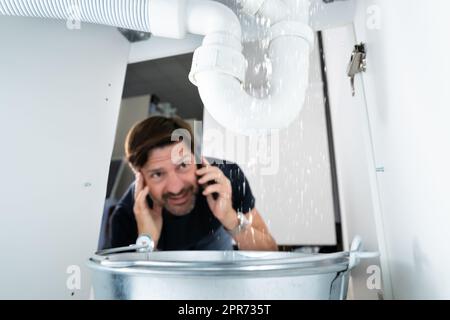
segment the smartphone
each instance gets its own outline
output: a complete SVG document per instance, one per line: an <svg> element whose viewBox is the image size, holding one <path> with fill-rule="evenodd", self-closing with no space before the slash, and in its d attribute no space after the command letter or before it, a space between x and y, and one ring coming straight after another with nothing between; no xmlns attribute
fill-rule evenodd
<svg viewBox="0 0 450 320"><path fill-rule="evenodd" d="M215 192L215 193L212 194L214 200L217 200L219 196L219 194ZM201 164L197 164L197 169L200 169L204 167L204 165L200 163ZM217 183L213 181L209 181L208 183L207 181L207 185L211 185ZM202 185L201 186L204 190L206 186ZM200 178L202 177L198 177L198 181Z"/></svg>
<svg viewBox="0 0 450 320"><path fill-rule="evenodd" d="M150 209L153 209L153 201L150 196L151 195L147 195L146 199Z"/></svg>

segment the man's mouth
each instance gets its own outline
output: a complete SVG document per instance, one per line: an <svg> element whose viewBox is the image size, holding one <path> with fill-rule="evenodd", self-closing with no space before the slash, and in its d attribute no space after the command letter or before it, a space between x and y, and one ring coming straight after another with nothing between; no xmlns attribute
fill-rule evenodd
<svg viewBox="0 0 450 320"><path fill-rule="evenodd" d="M182 205L186 203L189 199L190 193L191 192L187 191L185 192L184 192L179 195L175 196L171 196L167 198L169 203L173 205Z"/></svg>

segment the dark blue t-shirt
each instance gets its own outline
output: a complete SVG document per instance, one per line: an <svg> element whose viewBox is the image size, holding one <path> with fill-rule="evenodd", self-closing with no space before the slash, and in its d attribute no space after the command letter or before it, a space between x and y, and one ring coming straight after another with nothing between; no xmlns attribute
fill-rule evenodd
<svg viewBox="0 0 450 320"><path fill-rule="evenodd" d="M189 214L182 216L174 216L163 208L163 224L160 238L158 242L158 250L232 250L232 239L209 208L206 199L199 190L194 208ZM108 229L100 243L104 243L104 249L131 245L135 243L138 236L137 231L137 224L133 213L134 199L134 181L118 203L113 212L110 219ZM210 164L220 168L230 181L232 186L232 205L235 210L246 213L252 210L255 206L255 201L248 182L243 172L237 164L226 162L221 163L216 159L209 159ZM151 207L151 200L149 196L147 200Z"/></svg>

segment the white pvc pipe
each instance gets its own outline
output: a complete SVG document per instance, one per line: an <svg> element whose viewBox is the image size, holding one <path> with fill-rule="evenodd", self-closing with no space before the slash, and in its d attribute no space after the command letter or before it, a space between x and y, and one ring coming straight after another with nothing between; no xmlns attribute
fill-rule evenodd
<svg viewBox="0 0 450 320"><path fill-rule="evenodd" d="M302 108L305 98L305 94L308 84L308 76L310 48L309 43L298 37L283 37L274 41L271 45L269 53L273 67L270 95L264 99L257 99L247 94L243 89L240 82L236 78L217 72L212 71L199 73L196 77L200 95L205 106L213 117L226 128L233 131L246 134L265 132L269 129L279 129L286 128L296 117ZM289 48L289 55L286 55L286 48Z"/></svg>
<svg viewBox="0 0 450 320"><path fill-rule="evenodd" d="M308 82L309 54L313 39L312 32L308 25L309 0L291 0L299 5L302 17L296 22L286 4L280 0L244 0L244 8L247 1L251 10L271 21L272 40L270 50L273 72L270 81L271 94L265 99L257 99L247 94L242 86L245 73L245 60L241 52L241 29L239 21L231 9L222 4L208 0L23 0L0 0L0 15L24 16L61 19L77 19L82 22L87 22L149 32L157 36L183 38L187 32L206 35L202 47L196 50L190 78L199 88L200 95L205 106L215 119L227 128L242 133L285 128L295 119L303 105Z"/></svg>
<svg viewBox="0 0 450 320"><path fill-rule="evenodd" d="M254 16L258 15L267 18L273 24L286 18L289 12L288 8L285 3L279 0L273 1L275 0L245 0L241 2L243 11L249 15Z"/></svg>
<svg viewBox="0 0 450 320"><path fill-rule="evenodd" d="M175 38L184 38L186 34L185 21L185 6L186 0L0 0L0 15L21 16L47 18L57 19L70 21L75 20L82 22L92 23L117 27L138 31L151 32L156 36Z"/></svg>
<svg viewBox="0 0 450 320"><path fill-rule="evenodd" d="M271 24L274 24L285 19L289 16L289 9L285 4L285 3L279 0L267 0L262 3L262 5L260 8L257 13L260 16L267 18ZM249 1L253 1L255 0L251 0Z"/></svg>
<svg viewBox="0 0 450 320"><path fill-rule="evenodd" d="M217 37L209 44L212 35L208 34L204 39L203 47L199 48L197 62L195 56L190 78L198 87L202 101L212 117L227 129L244 134L262 133L272 129L282 129L288 127L302 109L309 81L309 58L313 41L312 31L307 24L307 15L303 14L301 23L292 23L285 21L292 18L283 3L278 0L249 0L261 5L257 10L252 5L252 10L256 10L260 16L263 12L270 12L270 19L277 22L272 25L272 40L269 50L269 56L272 66L269 96L263 99L259 99L247 94L243 88L239 70L232 70L234 65L239 65L239 60L232 50L238 48L223 37ZM302 10L309 12L309 2L301 0ZM226 33L228 29L223 29L221 33ZM211 61L210 65L201 61ZM282 17L287 20L278 21ZM220 39L225 40L221 44Z"/></svg>
<svg viewBox="0 0 450 320"><path fill-rule="evenodd" d="M114 0L110 1L100 0L84 0L72 1L54 0L40 1L0 0L0 14L4 15L37 17L59 19L63 20L79 18L82 22L86 22L114 26L142 31L150 31L149 16L149 2L145 0L136 0L128 1Z"/></svg>
<svg viewBox="0 0 450 320"><path fill-rule="evenodd" d="M188 32L200 35L206 35L214 33L227 33L232 35L241 41L241 28L239 20L231 9L220 3L208 0L187 0L187 11L186 15L187 19L186 23Z"/></svg>

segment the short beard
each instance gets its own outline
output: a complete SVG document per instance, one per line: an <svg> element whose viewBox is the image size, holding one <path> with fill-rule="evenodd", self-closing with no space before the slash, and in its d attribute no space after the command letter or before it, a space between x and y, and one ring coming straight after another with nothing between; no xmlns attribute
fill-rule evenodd
<svg viewBox="0 0 450 320"><path fill-rule="evenodd" d="M168 212L175 216L183 216L188 214L194 209L196 202L196 196L198 191L198 187L194 186L189 187L182 190L182 193L187 192L191 193L191 198L187 204L185 208L173 207L168 203L168 199L170 196L170 194L167 194L163 195L164 207Z"/></svg>

